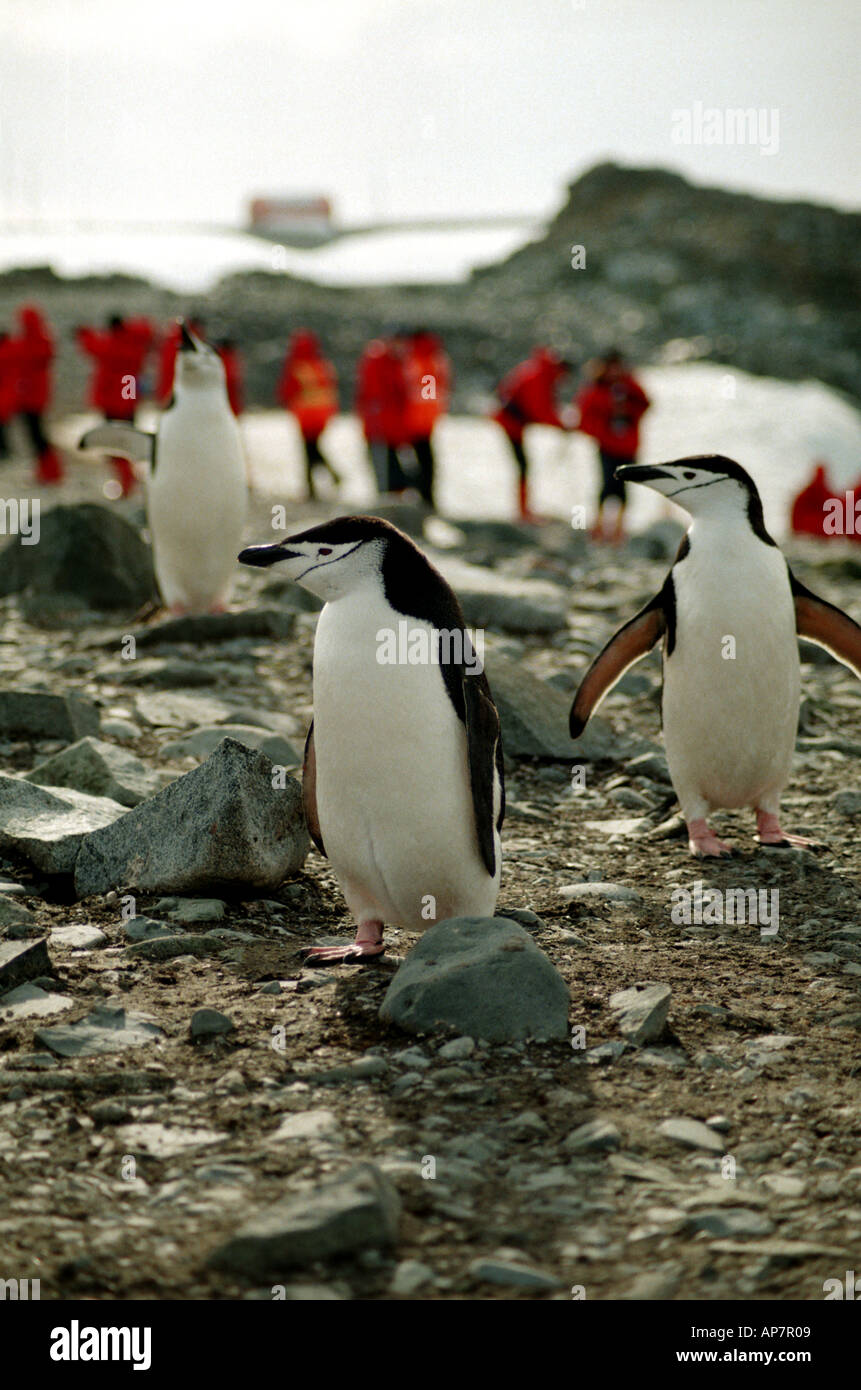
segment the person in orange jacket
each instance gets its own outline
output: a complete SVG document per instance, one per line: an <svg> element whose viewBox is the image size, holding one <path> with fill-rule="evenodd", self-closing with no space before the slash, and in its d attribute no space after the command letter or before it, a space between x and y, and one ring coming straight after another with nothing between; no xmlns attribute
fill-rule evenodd
<svg viewBox="0 0 861 1390"><path fill-rule="evenodd" d="M80 326L76 331L77 344L93 360L94 368L89 391L89 402L109 421L133 423L140 394L139 381L155 334L147 319L125 319L115 314L110 317L104 331ZM111 456L111 462L121 485L123 497L129 495L136 485L136 475L130 461L119 456Z"/></svg>
<svg viewBox="0 0 861 1390"><path fill-rule="evenodd" d="M618 544L624 536L624 511L626 503L626 489L623 481L615 477L615 471L620 465L634 463L639 445L639 422L650 405L649 399L626 365L619 350L611 349L591 367L592 380L578 392L576 402L580 412L579 430L595 439L598 446L602 477L596 521L592 533L594 539L604 540L604 515L606 503L612 499L616 504L616 515L610 540Z"/></svg>
<svg viewBox="0 0 861 1390"><path fill-rule="evenodd" d="M827 503L836 499L843 505L843 499L838 499L828 477L825 464L817 462L810 480L792 501L790 525L793 533L811 535L824 538L827 534L824 530Z"/></svg>
<svg viewBox="0 0 861 1390"><path fill-rule="evenodd" d="M418 467L418 491L429 507L434 508L434 484L436 464L432 443L433 430L440 416L448 412L451 386L451 369L449 359L437 335L424 328L415 328L407 337L404 350L403 371L405 390L404 431L408 443L415 454Z"/></svg>
<svg viewBox="0 0 861 1390"><path fill-rule="evenodd" d="M327 469L336 485L340 484L341 478L331 463L320 450L319 439L325 427L338 410L337 378L333 364L324 357L316 334L305 328L293 333L284 362L278 386L278 397L283 406L295 416L301 434L305 453L306 475L309 498L316 496L312 469L318 464Z"/></svg>
<svg viewBox="0 0 861 1390"><path fill-rule="evenodd" d="M30 437L36 457L36 481L41 484L57 484L63 480L63 467L60 457L45 434L43 420L52 392L52 366L54 354L54 340L46 321L36 306L24 305L17 312L19 331L12 339L9 351L15 382L14 412L22 417Z"/></svg>
<svg viewBox="0 0 861 1390"><path fill-rule="evenodd" d="M509 441L519 473L518 497L519 513L523 521L535 520L529 506L528 487L528 461L524 445L524 428L530 424L543 424L566 429L557 409L555 394L558 382L572 370L570 364L548 347L537 347L528 360L521 363L505 376L495 390L501 404L492 417L501 425Z"/></svg>
<svg viewBox="0 0 861 1390"><path fill-rule="evenodd" d="M358 363L355 406L362 424L379 492L401 494L408 484L398 452L407 443L405 421L407 394L404 373L403 340L397 332L375 339L367 344Z"/></svg>
<svg viewBox="0 0 861 1390"><path fill-rule="evenodd" d="M226 386L230 407L236 417L240 416L244 409L244 389L242 363L236 341L229 337L223 337L213 344L224 366Z"/></svg>

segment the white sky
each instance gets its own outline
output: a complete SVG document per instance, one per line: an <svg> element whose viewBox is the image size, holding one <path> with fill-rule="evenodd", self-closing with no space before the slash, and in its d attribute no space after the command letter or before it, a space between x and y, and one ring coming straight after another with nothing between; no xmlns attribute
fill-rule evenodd
<svg viewBox="0 0 861 1390"><path fill-rule="evenodd" d="M427 215L552 212L568 180L601 158L673 167L701 182L857 207L861 202L858 59L861 48L860 0L615 0L235 0L0 0L0 219L30 217L235 223L244 219L247 197L256 192L323 191L334 196L337 214L346 221ZM779 109L780 144L771 157L750 146L678 146L671 141L672 112L700 101L706 106Z"/></svg>

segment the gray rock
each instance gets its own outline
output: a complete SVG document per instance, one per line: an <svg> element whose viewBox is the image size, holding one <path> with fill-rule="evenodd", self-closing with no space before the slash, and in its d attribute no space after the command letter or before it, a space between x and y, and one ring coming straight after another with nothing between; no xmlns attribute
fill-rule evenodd
<svg viewBox="0 0 861 1390"><path fill-rule="evenodd" d="M401 1202L391 1181L372 1163L363 1163L303 1194L286 1199L259 1212L229 1240L213 1252L208 1261L213 1267L257 1278L288 1268L303 1266L322 1260L392 1245L397 1238Z"/></svg>
<svg viewBox="0 0 861 1390"><path fill-rule="evenodd" d="M703 1149L714 1154L724 1154L726 1140L700 1121L688 1118L671 1118L659 1124L659 1132L675 1142L685 1147Z"/></svg>
<svg viewBox="0 0 861 1390"><path fill-rule="evenodd" d="M21 690L0 690L0 734L8 737L34 740L57 739L67 743L88 735L97 734L99 729L99 712L93 703L76 694L59 694L25 689Z"/></svg>
<svg viewBox="0 0 861 1390"><path fill-rule="evenodd" d="M438 1056L447 1060L457 1060L471 1057L475 1050L475 1041L470 1037L465 1036L453 1039L443 1044L438 1050Z"/></svg>
<svg viewBox="0 0 861 1390"><path fill-rule="evenodd" d="M478 1258L469 1265L469 1272L475 1281L484 1283L535 1290L548 1290L560 1287L561 1282L557 1277L517 1261L489 1258Z"/></svg>
<svg viewBox="0 0 861 1390"><path fill-rule="evenodd" d="M174 928L144 916L137 916L124 922L123 931L127 940L133 942L149 941L158 938L168 938L174 941L179 939Z"/></svg>
<svg viewBox="0 0 861 1390"><path fill-rule="evenodd" d="M579 759L587 761L625 756L626 741L617 737L600 717L593 717L576 743L569 737L568 724L571 700L558 690L529 673L524 667L493 652L487 655L487 673L499 713L504 751L510 757L542 757L572 761Z"/></svg>
<svg viewBox="0 0 861 1390"><path fill-rule="evenodd" d="M190 1027L190 1034L193 1041L198 1041L217 1036L222 1036L235 1031L235 1026L230 1018L214 1009L204 1008L196 1011L192 1016Z"/></svg>
<svg viewBox="0 0 861 1390"><path fill-rule="evenodd" d="M758 1236L768 1236L774 1231L774 1224L765 1215L743 1208L723 1207L701 1211L688 1218L688 1228L693 1231L703 1231L717 1237Z"/></svg>
<svg viewBox="0 0 861 1390"><path fill-rule="evenodd" d="M159 899L152 910L157 913L165 914L170 921L191 924L222 920L225 916L225 903L219 899L200 899L168 897Z"/></svg>
<svg viewBox="0 0 861 1390"><path fill-rule="evenodd" d="M853 790L844 790L833 793L828 799L837 814L848 819L856 819L861 813L861 791Z"/></svg>
<svg viewBox="0 0 861 1390"><path fill-rule="evenodd" d="M4 894L0 894L0 928L12 926L28 926L35 923L36 919L34 913L19 902Z"/></svg>
<svg viewBox="0 0 861 1390"><path fill-rule="evenodd" d="M149 932L147 936L126 948L126 955L131 958L138 957L148 960L162 961L184 957L209 957L219 954L224 948L223 944L207 935L189 934L171 934L165 935Z"/></svg>
<svg viewBox="0 0 861 1390"><path fill-rule="evenodd" d="M579 1126L565 1140L563 1146L566 1151L573 1154L608 1151L618 1149L622 1138L620 1130L612 1121L596 1118Z"/></svg>
<svg viewBox="0 0 861 1390"><path fill-rule="evenodd" d="M565 886L559 889L559 896L566 901L600 901L615 902L641 906L644 900L640 894L625 885L601 882L587 882Z"/></svg>
<svg viewBox="0 0 861 1390"><path fill-rule="evenodd" d="M0 997L0 1022L30 1017L45 1017L63 1011L73 1006L75 1001L71 997L52 992L48 992L33 984L28 983L20 985Z"/></svg>
<svg viewBox="0 0 861 1390"><path fill-rule="evenodd" d="M90 924L82 924L50 929L49 946L60 946L70 949L88 950L107 944L107 938L104 932Z"/></svg>
<svg viewBox="0 0 861 1390"><path fill-rule="evenodd" d="M150 549L133 526L113 509L89 503L56 507L42 514L40 542L37 546L21 546L14 537L4 549L0 566L0 595L25 592L29 596L73 596L94 610L125 610L133 612L158 598Z"/></svg>
<svg viewBox="0 0 861 1390"><path fill-rule="evenodd" d="M36 1042L61 1056L69 1057L102 1055L152 1043L164 1036L163 1030L152 1022L146 1015L100 1004L85 1018L75 1023L40 1030L35 1036Z"/></svg>
<svg viewBox="0 0 861 1390"><path fill-rule="evenodd" d="M569 990L559 974L523 928L503 918L465 917L439 922L429 928L391 981L379 1015L412 1033L435 1032L454 1027L460 1033L498 1043L532 1038L541 1041L568 1036Z"/></svg>
<svg viewBox="0 0 861 1390"><path fill-rule="evenodd" d="M643 531L631 537L628 543L628 552L632 555L658 561L669 561L674 560L686 528L674 519L661 517Z"/></svg>
<svg viewBox="0 0 861 1390"><path fill-rule="evenodd" d="M610 1009L616 1014L620 1032L629 1041L639 1046L659 1040L664 1032L671 999L671 987L660 983L649 982L635 985L631 988L616 992L609 998Z"/></svg>
<svg viewBox="0 0 861 1390"><path fill-rule="evenodd" d="M0 991L7 991L20 984L51 974L53 969L45 938L21 943L13 942L0 942Z"/></svg>
<svg viewBox="0 0 861 1390"><path fill-rule="evenodd" d="M214 696L192 695L180 692L141 694L135 697L135 710L143 723L153 728L185 728L232 719L233 715L232 707Z"/></svg>
<svg viewBox="0 0 861 1390"><path fill-rule="evenodd" d="M132 721L117 717L103 719L100 732L107 738L111 738L123 743L135 742L140 736L140 729Z"/></svg>
<svg viewBox="0 0 861 1390"><path fill-rule="evenodd" d="M407 1297L413 1294L426 1285L434 1282L434 1272L430 1267L415 1259L405 1259L398 1264L394 1273L390 1287L390 1291L394 1296Z"/></svg>
<svg viewBox="0 0 861 1390"><path fill-rule="evenodd" d="M276 764L283 766L301 766L303 756L285 737L256 726L238 724L204 725L179 738L163 744L160 750L161 755L167 758L193 756L202 759L208 757L227 737L231 738L249 748L261 750Z"/></svg>
<svg viewBox="0 0 861 1390"><path fill-rule="evenodd" d="M138 1123L124 1126L117 1131L117 1142L123 1152L165 1159L181 1155L191 1150L223 1141L227 1137L224 1133L201 1127L193 1129L167 1126L159 1123Z"/></svg>
<svg viewBox="0 0 861 1390"><path fill-rule="evenodd" d="M130 884L143 891L197 892L229 885L264 890L273 889L302 866L309 847L299 783L287 776L284 789L273 787L273 769L268 757L228 739L201 765L125 815L118 823L84 838L76 865L75 882L79 897Z"/></svg>
<svg viewBox="0 0 861 1390"><path fill-rule="evenodd" d="M71 788L94 796L107 797L126 807L133 807L159 790L162 784L159 777L148 770L144 763L132 754L100 739L86 737L71 745L58 754L37 765L25 776L25 780L44 786Z"/></svg>
<svg viewBox="0 0 861 1390"><path fill-rule="evenodd" d="M67 788L49 789L0 773L0 847L15 849L46 874L72 874L81 843L90 832L107 827L126 813L126 809L108 798L94 797Z"/></svg>
<svg viewBox="0 0 861 1390"><path fill-rule="evenodd" d="M155 647L165 643L188 643L196 645L225 641L243 637L280 639L291 637L295 624L294 615L279 608L257 608L242 611L177 617L145 629L136 635L137 648Z"/></svg>
<svg viewBox="0 0 861 1390"><path fill-rule="evenodd" d="M333 1111L326 1109L317 1109L288 1115L283 1118L278 1128L269 1138L273 1141L297 1140L301 1141L330 1140L337 1135L340 1127L338 1119Z"/></svg>
<svg viewBox="0 0 861 1390"><path fill-rule="evenodd" d="M467 626L494 631L518 633L549 633L564 629L567 624L567 605L564 591L547 581L508 576L487 567L474 566L448 554L437 552L431 557L458 595Z"/></svg>

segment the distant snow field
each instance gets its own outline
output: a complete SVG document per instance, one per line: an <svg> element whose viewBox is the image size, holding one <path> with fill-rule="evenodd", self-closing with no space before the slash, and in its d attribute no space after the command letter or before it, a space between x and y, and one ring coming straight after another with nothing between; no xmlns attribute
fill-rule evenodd
<svg viewBox="0 0 861 1390"><path fill-rule="evenodd" d="M108 229L101 231L62 230L26 231L0 230L0 270L50 264L58 275L69 277L121 273L142 277L179 293L204 293L227 274L258 270L282 272L328 286L348 286L460 282L476 267L502 260L540 231L535 223L490 227L378 231L347 236L312 250L275 245L238 231Z"/></svg>
<svg viewBox="0 0 861 1390"><path fill-rule="evenodd" d="M654 405L645 418L640 462L658 462L698 453L722 453L736 459L752 473L762 494L767 524L777 537L786 533L790 499L807 478L814 459L826 460L836 488L849 488L861 475L861 415L831 389L817 382L783 383L706 363L646 368L640 375ZM437 435L439 509L445 516L509 518L515 514L516 470L502 429L488 419L458 416L443 420ZM574 507L584 505L588 522L594 513L599 471L592 442L583 436L535 426L527 432L527 449L533 461L533 507L541 513L570 518ZM273 410L248 413L241 421L252 487L258 492L284 502L304 496L301 442L295 424L285 413ZM374 499L372 476L358 420L346 414L330 422L321 444L344 479L339 495L325 474L319 476L320 491L328 498L339 498L345 512L365 509ZM631 528L637 530L661 515L684 514L646 488L629 487ZM78 415L57 423L54 432L59 442L72 446L87 420ZM141 425L153 427L155 412L141 411Z"/></svg>

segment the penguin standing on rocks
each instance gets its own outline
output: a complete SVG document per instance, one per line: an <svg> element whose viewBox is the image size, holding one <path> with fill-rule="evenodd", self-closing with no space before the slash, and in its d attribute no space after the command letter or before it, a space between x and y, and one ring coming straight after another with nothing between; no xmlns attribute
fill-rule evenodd
<svg viewBox="0 0 861 1390"><path fill-rule="evenodd" d="M196 337L182 322L180 347L177 355L173 399L160 418L156 436L121 423L106 423L91 430L80 439L80 449L101 448L147 466L147 517L153 545L155 574L164 601L174 615L222 610L227 599L237 549L241 542L247 507L246 471L239 430L228 400L223 363L216 352Z"/></svg>
<svg viewBox="0 0 861 1390"><path fill-rule="evenodd" d="M500 832L504 811L503 766L498 714L483 670L466 631L460 604L444 579L408 537L383 519L362 516L334 519L276 543L242 550L240 562L258 567L280 563L291 578L325 601L317 626L314 653L314 717L306 741L303 781L306 814L312 839L331 864L358 926L353 944L310 947L305 956L314 964L361 961L382 955L384 923L419 932L438 920L464 915L492 916L498 892L501 862Z"/></svg>
<svg viewBox="0 0 861 1390"><path fill-rule="evenodd" d="M661 591L611 639L589 668L573 700L569 731L576 740L603 697L629 667L663 639L663 728L669 771L687 825L690 851L698 857L727 855L732 850L711 831L706 818L716 808L754 808L760 844L802 846L810 842L783 832L779 819L780 796L789 779L800 705L799 636L822 647L861 676L861 628L845 613L810 592L795 577L765 526L759 493L751 477L737 462L721 456L696 456L657 466L627 464L616 471L620 478L648 486L686 509L693 520Z"/></svg>

